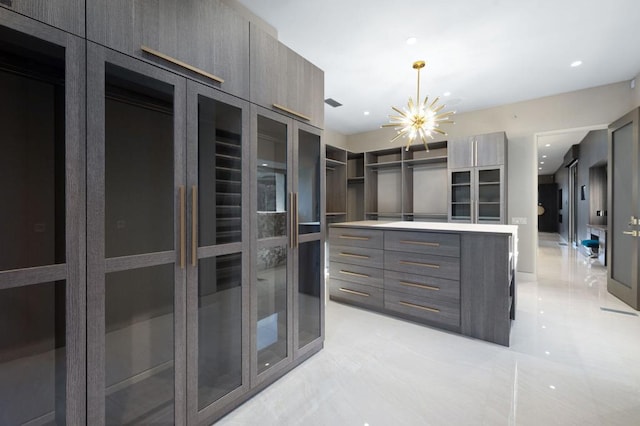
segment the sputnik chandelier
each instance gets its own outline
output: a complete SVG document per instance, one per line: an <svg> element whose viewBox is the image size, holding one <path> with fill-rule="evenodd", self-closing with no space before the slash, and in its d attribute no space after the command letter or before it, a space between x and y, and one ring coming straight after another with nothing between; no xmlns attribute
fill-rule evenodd
<svg viewBox="0 0 640 426"><path fill-rule="evenodd" d="M411 144L419 137L428 152L427 138L433 139L434 132L444 135L447 134L439 128L440 124L452 124L455 122L449 119L454 113L454 111L439 113L446 105L437 106L439 96L430 104L428 104L428 96L424 98L424 102L420 102L420 70L425 67L425 61L417 61L413 63L413 68L417 70L417 88L416 103L410 96L408 103L407 108L400 109L392 106L392 109L400 115L395 116L390 114L390 123L381 125L384 127L394 127L398 134L391 141L392 143L399 138L404 137L408 139L406 149L408 151Z"/></svg>

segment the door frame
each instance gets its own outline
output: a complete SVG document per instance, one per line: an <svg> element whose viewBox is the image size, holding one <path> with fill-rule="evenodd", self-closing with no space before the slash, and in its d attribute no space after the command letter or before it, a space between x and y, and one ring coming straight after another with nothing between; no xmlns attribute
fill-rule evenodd
<svg viewBox="0 0 640 426"><path fill-rule="evenodd" d="M86 238L85 227L86 219L85 144L86 136L85 81L86 45L83 39L50 26L35 21L8 9L0 8L0 26L61 47L65 49L65 83L64 87L65 137L65 263L19 269L0 271L0 290L64 280L66 284L65 289L65 328L66 356L65 399L66 423L71 424L86 424L86 395L85 388L87 380L86 359L86 265L85 261L86 249Z"/></svg>
<svg viewBox="0 0 640 426"><path fill-rule="evenodd" d="M186 271L180 266L181 256L185 248L181 242L181 196L179 188L185 186L186 124L186 79L172 73L91 42L87 42L87 235L91 235L87 245L87 367L91 379L87 381L87 424L99 426L105 424L105 279L106 273L174 263L174 419L177 426L186 422L186 297L185 291ZM105 80L107 62L138 74L172 85L174 89L173 121L174 149L174 250L106 259L105 247Z"/></svg>
<svg viewBox="0 0 640 426"><path fill-rule="evenodd" d="M628 227L631 232L640 230L637 219L640 215L640 173L638 169L640 162L640 108L636 108L609 125L608 136L608 162L607 173L608 199L607 206L608 212L607 259L607 290L636 310L640 310L640 295L638 279L640 278L640 259L640 239L636 234L633 246L635 252L630 255L631 281L632 288L627 286L613 278L614 239L618 237L613 233L614 227L614 220L613 207L615 195L613 191L614 171L615 165L613 161L614 139L614 133L627 125L632 125L633 165L631 173L632 184L631 205L636 224L630 222ZM624 194L625 198L629 198L629 194Z"/></svg>

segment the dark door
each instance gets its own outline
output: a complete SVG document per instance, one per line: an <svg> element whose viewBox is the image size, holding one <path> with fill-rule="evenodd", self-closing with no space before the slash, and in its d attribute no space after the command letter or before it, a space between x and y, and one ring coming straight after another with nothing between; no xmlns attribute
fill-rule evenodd
<svg viewBox="0 0 640 426"><path fill-rule="evenodd" d="M552 183L548 184L538 184L538 232L549 232L554 233L558 232L558 208L557 204L558 198L557 193L558 189L556 183Z"/></svg>
<svg viewBox="0 0 640 426"><path fill-rule="evenodd" d="M609 232L607 237L609 246L607 264L609 265L608 272L608 291L636 309L640 309L640 302L638 288L638 257L639 253L638 246L638 218L640 214L638 194L639 190L640 176L638 169L639 161L639 140L638 129L640 118L640 109L635 109L609 126L609 165L608 169L609 195Z"/></svg>
<svg viewBox="0 0 640 426"><path fill-rule="evenodd" d="M185 310L186 242L185 134L186 82L183 78L89 42L87 47L88 111L88 198L88 366L91 378L88 382L88 424L185 424L186 315Z"/></svg>
<svg viewBox="0 0 640 426"><path fill-rule="evenodd" d="M85 272L84 146L84 69L85 53L83 40L4 10L0 10L0 126L2 133L0 140L0 279L0 424L85 424Z"/></svg>

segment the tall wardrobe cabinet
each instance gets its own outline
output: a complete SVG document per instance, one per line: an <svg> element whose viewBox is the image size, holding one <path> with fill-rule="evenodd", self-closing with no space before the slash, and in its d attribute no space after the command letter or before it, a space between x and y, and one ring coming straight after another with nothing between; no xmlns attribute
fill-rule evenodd
<svg viewBox="0 0 640 426"><path fill-rule="evenodd" d="M280 81L250 81L250 23L220 1L155 2L87 0L87 35L70 35L68 23L60 29L0 6L0 118L4 131L0 164L4 202L0 211L0 418L0 424L211 424L322 348L324 335L323 247L324 243L324 147L321 128L322 95L297 97L296 109L320 99L303 118L251 96L263 84L285 84ZM321 93L321 88L287 88L293 93ZM312 66L288 50L296 62Z"/></svg>

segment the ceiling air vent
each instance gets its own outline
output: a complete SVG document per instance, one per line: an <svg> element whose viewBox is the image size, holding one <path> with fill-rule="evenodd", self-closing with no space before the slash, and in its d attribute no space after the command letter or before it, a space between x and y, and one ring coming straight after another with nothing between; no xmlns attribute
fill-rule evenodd
<svg viewBox="0 0 640 426"><path fill-rule="evenodd" d="M331 98L326 98L324 102L329 105L335 108L341 106L342 106L342 104L335 100Z"/></svg>

